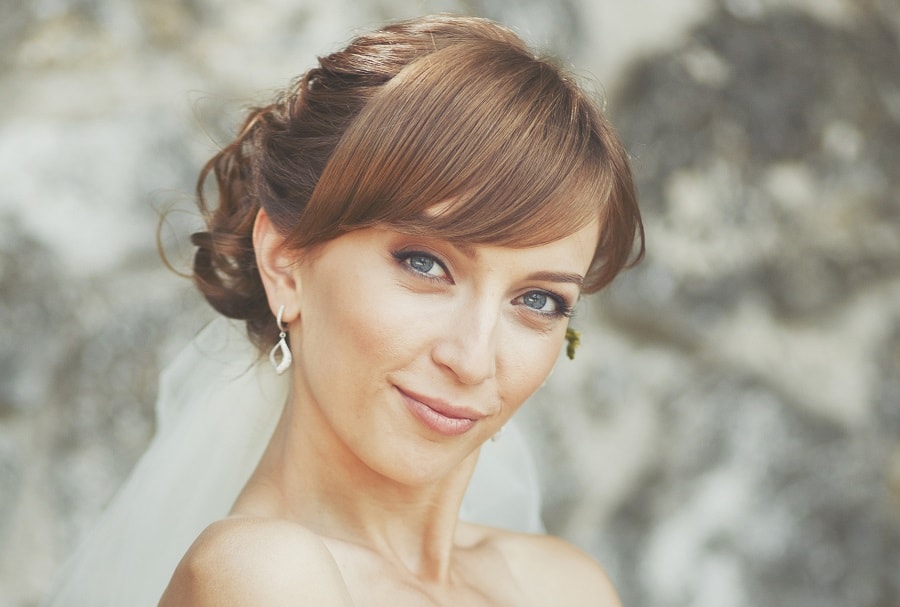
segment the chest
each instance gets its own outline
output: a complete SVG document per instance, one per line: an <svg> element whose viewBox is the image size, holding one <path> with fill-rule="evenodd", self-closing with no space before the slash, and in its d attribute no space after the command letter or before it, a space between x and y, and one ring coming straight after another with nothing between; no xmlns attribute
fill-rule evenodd
<svg viewBox="0 0 900 607"><path fill-rule="evenodd" d="M462 551L454 557L448 581L440 583L422 581L407 571L397 567L381 556L356 548L337 547L332 549L355 607L455 607L462 605L477 607L527 606L531 603L518 581L514 578L502 556L485 552Z"/></svg>

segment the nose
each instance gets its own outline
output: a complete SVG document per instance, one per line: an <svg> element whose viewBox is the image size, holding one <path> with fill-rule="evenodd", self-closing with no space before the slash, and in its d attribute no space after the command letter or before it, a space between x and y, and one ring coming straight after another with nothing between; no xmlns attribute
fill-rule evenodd
<svg viewBox="0 0 900 607"><path fill-rule="evenodd" d="M445 323L443 332L432 348L432 360L453 373L459 382L468 385L477 385L493 377L496 373L497 353L498 311L489 309L486 305L484 309L476 310L472 308L462 309Z"/></svg>

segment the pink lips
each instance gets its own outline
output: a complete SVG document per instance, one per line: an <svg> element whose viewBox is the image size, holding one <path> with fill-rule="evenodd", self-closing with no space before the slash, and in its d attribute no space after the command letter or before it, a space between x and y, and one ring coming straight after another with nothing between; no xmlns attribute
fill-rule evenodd
<svg viewBox="0 0 900 607"><path fill-rule="evenodd" d="M420 395L407 392L398 388L398 390L403 397L406 405L413 415L427 427L436 432L448 436L454 436L462 434L472 428L483 415L468 409L453 406L443 401L428 398Z"/></svg>

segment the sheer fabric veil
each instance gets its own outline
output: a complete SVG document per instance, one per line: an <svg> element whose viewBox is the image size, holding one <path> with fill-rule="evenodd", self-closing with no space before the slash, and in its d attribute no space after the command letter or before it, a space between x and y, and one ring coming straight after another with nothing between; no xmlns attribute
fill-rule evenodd
<svg viewBox="0 0 900 607"><path fill-rule="evenodd" d="M242 324L221 318L205 327L162 373L156 410L158 430L152 442L93 530L64 567L54 589L44 603L47 607L91 606L156 605L178 561L199 533L210 523L225 516L262 455L288 395L287 375L279 377L248 341ZM533 461L524 439L514 424L509 424L499 441L485 443L461 511L461 518L474 522L535 533L544 531L540 517L540 498Z"/></svg>

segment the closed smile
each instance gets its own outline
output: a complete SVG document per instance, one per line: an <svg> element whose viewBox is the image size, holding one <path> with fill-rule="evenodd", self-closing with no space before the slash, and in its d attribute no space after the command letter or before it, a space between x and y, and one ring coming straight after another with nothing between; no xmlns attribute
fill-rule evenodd
<svg viewBox="0 0 900 607"><path fill-rule="evenodd" d="M446 436L454 436L462 434L471 429L484 415L468 408L454 406L441 399L431 398L396 387L409 411L424 425L433 431Z"/></svg>

